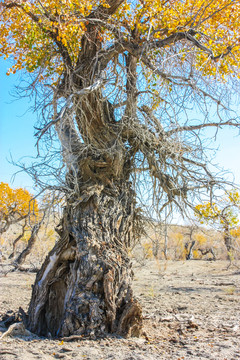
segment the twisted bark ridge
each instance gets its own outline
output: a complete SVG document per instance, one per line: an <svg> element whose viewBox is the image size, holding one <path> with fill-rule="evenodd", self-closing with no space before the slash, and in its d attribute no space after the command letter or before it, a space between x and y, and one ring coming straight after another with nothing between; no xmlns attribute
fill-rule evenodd
<svg viewBox="0 0 240 360"><path fill-rule="evenodd" d="M126 250L131 240L129 229L133 226L134 208L134 197L130 186L108 191L102 186L97 186L89 191L87 198L79 199L79 204L75 208L69 207L66 211L61 228L59 230L60 240L50 253L37 276L29 309L28 326L29 330L40 335L59 337L75 334L82 335L101 335L108 332L112 332L127 336L140 336L142 322L141 307L133 297L131 283L133 274Z"/></svg>

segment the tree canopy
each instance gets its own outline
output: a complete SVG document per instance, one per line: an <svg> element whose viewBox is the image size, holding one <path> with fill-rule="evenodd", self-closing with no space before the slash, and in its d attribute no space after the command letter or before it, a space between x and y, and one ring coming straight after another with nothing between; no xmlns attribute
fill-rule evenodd
<svg viewBox="0 0 240 360"><path fill-rule="evenodd" d="M40 78L43 82L48 76L61 75L67 66L73 68L77 65L83 45L81 41L90 28L94 31L94 41L102 44L101 48L108 52L109 60L118 52L130 51L136 56L144 53L146 49L151 53L149 58L155 61L163 55L158 49L166 49L166 55L172 46L178 44L178 50L180 63L187 63L189 54L194 48L195 55L193 65L205 75L214 75L218 74L224 78L226 74L233 73L238 64L240 55L239 44L239 1L221 0L210 1L209 3L199 0L170 1L146 0L139 1L107 0L98 1L94 0L75 1L71 0L37 1L2 1L1 52L6 57L14 55L14 64L9 73L24 68L31 72L40 67L44 67L44 73ZM110 45L118 43L118 47L114 52ZM142 63L148 65L149 59L142 58ZM166 78L171 75L166 73Z"/></svg>

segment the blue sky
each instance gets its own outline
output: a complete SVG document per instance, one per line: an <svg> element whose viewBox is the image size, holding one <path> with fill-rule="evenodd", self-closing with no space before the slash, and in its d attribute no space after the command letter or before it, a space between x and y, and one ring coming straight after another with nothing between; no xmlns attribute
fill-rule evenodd
<svg viewBox="0 0 240 360"><path fill-rule="evenodd" d="M24 187L30 189L32 186L32 181L27 175L23 173L16 175L14 183L12 177L15 172L19 170L18 168L9 163L11 156L15 162L28 155L32 155L36 154L34 134L34 126L36 115L28 111L30 104L27 99L17 100L9 94L14 92L14 87L19 83L19 75L14 75L6 76L6 71L9 64L0 57L0 181L7 182L14 187Z"/></svg>
<svg viewBox="0 0 240 360"><path fill-rule="evenodd" d="M9 163L11 155L15 162L21 159L24 161L30 161L23 157L36 155L36 149L35 145L36 141L34 137L34 125L36 121L36 115L28 111L31 104L27 99L16 100L9 94L14 92L14 87L19 83L19 75L15 75L5 76L9 63L0 58L0 181L7 182L13 187L24 187L30 190L33 184L29 176L24 173L17 174L13 182L13 174L18 171L18 168ZM222 167L233 172L237 184L240 184L240 138L237 130L225 128L219 131L218 137L216 142L213 141L213 147L220 147L214 162L219 164Z"/></svg>

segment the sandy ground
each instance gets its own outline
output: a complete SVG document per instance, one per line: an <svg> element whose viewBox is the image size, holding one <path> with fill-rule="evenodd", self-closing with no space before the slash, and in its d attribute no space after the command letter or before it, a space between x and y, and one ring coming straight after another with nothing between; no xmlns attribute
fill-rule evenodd
<svg viewBox="0 0 240 360"><path fill-rule="evenodd" d="M142 337L126 339L115 337L95 340L85 339L74 341L66 341L43 339L24 336L8 336L0 340L0 360L24 359L62 359L115 360L193 359L235 360L240 359L240 270L236 268L226 270L227 262L218 261L214 262L201 261L171 262L159 262L150 261L144 266L135 265L135 271L134 290L137 297L142 304L144 317L144 332ZM35 275L30 273L14 272L6 275L0 274L0 320L9 311L17 311L20 305L25 310L30 299L31 288ZM6 330L1 322L0 335Z"/></svg>

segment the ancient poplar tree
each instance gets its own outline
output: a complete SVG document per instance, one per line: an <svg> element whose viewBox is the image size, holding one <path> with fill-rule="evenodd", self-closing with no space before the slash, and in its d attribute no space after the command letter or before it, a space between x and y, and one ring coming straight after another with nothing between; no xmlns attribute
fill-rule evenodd
<svg viewBox="0 0 240 360"><path fill-rule="evenodd" d="M8 74L21 70L33 78L32 88L39 92L44 117L37 133L39 143L46 138L50 142L56 133L61 146L61 153L65 176L58 185L65 194L66 204L62 221L58 229L60 239L48 256L37 276L28 313L28 326L30 330L42 335L65 336L72 334L103 334L108 331L126 335L138 335L142 326L141 307L133 296L131 288L132 269L126 252L133 238L136 227L136 189L138 184L143 194L148 185L144 181L152 180L152 187L148 190L153 196L155 204L166 205L174 204L182 208L187 204L191 205L193 198L203 189L212 189L217 182L208 169L203 138L206 128L217 128L226 125L239 126L236 114L231 110L229 101L238 83L238 69L240 56L239 39L239 1L229 0L212 0L207 2L200 0L40 0L6 0L1 2L0 52L6 57L11 56L13 64Z"/></svg>

